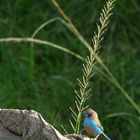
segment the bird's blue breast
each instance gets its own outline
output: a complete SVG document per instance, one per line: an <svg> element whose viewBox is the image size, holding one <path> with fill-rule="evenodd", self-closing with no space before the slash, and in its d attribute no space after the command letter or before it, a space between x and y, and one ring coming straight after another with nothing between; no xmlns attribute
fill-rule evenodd
<svg viewBox="0 0 140 140"><path fill-rule="evenodd" d="M84 119L84 123L83 123L85 128L89 128L96 132L98 134L99 134L103 133L101 129L102 128L99 128L95 120L91 120L91 119L87 117Z"/></svg>

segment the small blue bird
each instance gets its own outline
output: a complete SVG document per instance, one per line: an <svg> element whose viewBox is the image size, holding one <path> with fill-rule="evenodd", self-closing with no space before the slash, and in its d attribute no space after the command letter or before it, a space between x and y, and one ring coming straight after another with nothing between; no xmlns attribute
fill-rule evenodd
<svg viewBox="0 0 140 140"><path fill-rule="evenodd" d="M102 131L104 131L103 126L101 124L100 119L99 121L97 113L93 110L91 109L87 109L84 113L85 118L84 120L84 124L83 122L84 126L84 127L89 135L92 136L96 137L100 135L104 138L106 139L104 140L112 140Z"/></svg>

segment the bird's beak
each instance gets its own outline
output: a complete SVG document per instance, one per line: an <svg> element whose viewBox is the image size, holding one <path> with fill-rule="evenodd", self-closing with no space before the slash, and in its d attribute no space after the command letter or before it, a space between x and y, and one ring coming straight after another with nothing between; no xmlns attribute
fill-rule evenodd
<svg viewBox="0 0 140 140"><path fill-rule="evenodd" d="M86 112L85 110L83 113L83 114L85 117L87 113Z"/></svg>

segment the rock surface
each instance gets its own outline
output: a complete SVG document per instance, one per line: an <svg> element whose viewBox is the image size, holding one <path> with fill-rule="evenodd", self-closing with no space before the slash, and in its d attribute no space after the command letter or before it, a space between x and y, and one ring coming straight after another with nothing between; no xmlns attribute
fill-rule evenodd
<svg viewBox="0 0 140 140"><path fill-rule="evenodd" d="M88 136L73 134L62 136L54 127L45 121L39 113L32 110L27 110L9 109L0 109L0 140L96 140L94 139L86 137Z"/></svg>

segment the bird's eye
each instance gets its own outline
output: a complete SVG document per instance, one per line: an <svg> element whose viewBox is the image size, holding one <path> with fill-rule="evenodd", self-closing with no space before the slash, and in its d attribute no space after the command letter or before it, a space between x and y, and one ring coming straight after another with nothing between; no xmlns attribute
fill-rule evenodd
<svg viewBox="0 0 140 140"><path fill-rule="evenodd" d="M91 117L92 115L90 112L87 117Z"/></svg>

